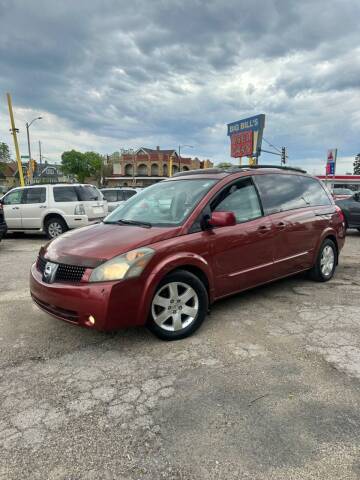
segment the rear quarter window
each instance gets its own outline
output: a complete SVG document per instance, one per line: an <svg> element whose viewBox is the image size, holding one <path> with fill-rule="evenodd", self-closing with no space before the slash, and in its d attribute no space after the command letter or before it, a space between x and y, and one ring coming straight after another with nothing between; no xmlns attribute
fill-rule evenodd
<svg viewBox="0 0 360 480"><path fill-rule="evenodd" d="M54 199L55 202L76 202L79 200L75 187L69 186L67 187L54 187L53 191Z"/></svg>
<svg viewBox="0 0 360 480"><path fill-rule="evenodd" d="M96 187L90 185L88 186L79 186L75 187L81 201L95 201L102 200L102 196L100 192Z"/></svg>
<svg viewBox="0 0 360 480"><path fill-rule="evenodd" d="M274 213L306 207L313 206L330 205L331 201L325 190L319 181L310 177L292 174L263 174L254 176L255 182L257 184L261 197L265 214L269 215Z"/></svg>

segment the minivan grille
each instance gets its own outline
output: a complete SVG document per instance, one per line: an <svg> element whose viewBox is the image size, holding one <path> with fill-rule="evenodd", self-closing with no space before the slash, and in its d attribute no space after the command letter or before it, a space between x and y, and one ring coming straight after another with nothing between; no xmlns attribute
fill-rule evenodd
<svg viewBox="0 0 360 480"><path fill-rule="evenodd" d="M80 282L82 278L85 271L85 267L73 265L63 264L59 264L54 281L65 282L73 283ZM37 262L37 269L42 273L44 272L47 260L40 256L39 255Z"/></svg>

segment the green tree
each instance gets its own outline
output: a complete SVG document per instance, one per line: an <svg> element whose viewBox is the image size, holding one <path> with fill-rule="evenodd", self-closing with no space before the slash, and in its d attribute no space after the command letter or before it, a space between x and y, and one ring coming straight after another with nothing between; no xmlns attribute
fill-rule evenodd
<svg viewBox="0 0 360 480"><path fill-rule="evenodd" d="M228 162L222 162L218 164L216 164L216 166L217 168L224 169L233 167L234 165Z"/></svg>
<svg viewBox="0 0 360 480"><path fill-rule="evenodd" d="M0 142L0 161L6 162L10 162L11 160L11 156L9 147L6 143L2 142Z"/></svg>
<svg viewBox="0 0 360 480"><path fill-rule="evenodd" d="M354 164L353 165L354 171L354 175L360 175L360 153L358 153L355 158Z"/></svg>
<svg viewBox="0 0 360 480"><path fill-rule="evenodd" d="M93 177L97 178L100 176L101 168L102 157L95 152L86 152L84 153L74 150L63 152L61 157L62 163L62 171L66 174L75 175L80 183L84 182L86 178L94 176Z"/></svg>

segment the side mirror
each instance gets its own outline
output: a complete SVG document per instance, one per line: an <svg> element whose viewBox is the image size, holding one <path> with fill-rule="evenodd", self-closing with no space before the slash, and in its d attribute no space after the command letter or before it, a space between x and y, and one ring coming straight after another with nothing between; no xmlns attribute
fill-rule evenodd
<svg viewBox="0 0 360 480"><path fill-rule="evenodd" d="M211 227L221 227L232 226L236 225L236 218L234 213L232 212L218 211L219 212L214 212L212 213L210 218L208 221L208 225Z"/></svg>

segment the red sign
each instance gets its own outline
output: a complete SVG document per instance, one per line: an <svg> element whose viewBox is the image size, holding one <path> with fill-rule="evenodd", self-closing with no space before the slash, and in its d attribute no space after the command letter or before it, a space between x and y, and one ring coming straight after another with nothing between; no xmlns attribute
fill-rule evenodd
<svg viewBox="0 0 360 480"><path fill-rule="evenodd" d="M237 158L247 156L251 156L253 153L253 131L246 131L238 133L231 135L231 157Z"/></svg>

